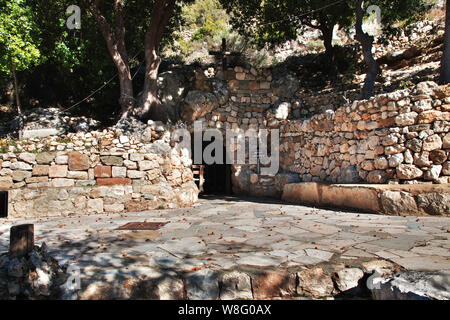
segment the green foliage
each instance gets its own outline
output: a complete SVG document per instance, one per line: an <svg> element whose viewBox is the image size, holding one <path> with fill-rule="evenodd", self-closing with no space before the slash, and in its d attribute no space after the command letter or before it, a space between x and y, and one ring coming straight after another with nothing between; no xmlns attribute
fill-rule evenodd
<svg viewBox="0 0 450 320"><path fill-rule="evenodd" d="M224 7L231 16L231 23L239 32L249 38L254 38L256 43L261 46L266 44L275 45L297 38L303 31L306 26L312 27L320 30L326 47L331 45L331 33L335 25L339 25L340 29L346 30L354 24L355 18L355 2L349 1L317 0L220 0ZM426 0L375 0L365 5L378 5L381 9L382 23L387 31L395 22L403 21L406 25L416 20L423 11Z"/></svg>
<svg viewBox="0 0 450 320"><path fill-rule="evenodd" d="M168 46L164 53L167 56L180 56L184 61L191 62L196 59L195 55L201 50L208 49L221 42L220 39L227 36L230 32L229 18L226 12L222 7L218 0L197 0L192 3L183 6L180 13L180 24L179 29L173 35L174 42Z"/></svg>
<svg viewBox="0 0 450 320"><path fill-rule="evenodd" d="M234 27L238 29L240 33L250 37L254 37L256 42L261 46L267 43L274 45L282 43L288 40L296 39L302 32L305 26L311 26L323 31L326 29L332 30L334 25L338 24L342 27L346 27L350 25L353 12L352 7L345 1L340 2L325 0L230 0L221 0L221 2L226 9L232 16L231 21Z"/></svg>
<svg viewBox="0 0 450 320"><path fill-rule="evenodd" d="M39 32L33 18L31 7L25 0L0 0L0 71L9 75L14 70L20 71L28 68L32 65L38 65L42 60L39 45L40 40L38 36Z"/></svg>

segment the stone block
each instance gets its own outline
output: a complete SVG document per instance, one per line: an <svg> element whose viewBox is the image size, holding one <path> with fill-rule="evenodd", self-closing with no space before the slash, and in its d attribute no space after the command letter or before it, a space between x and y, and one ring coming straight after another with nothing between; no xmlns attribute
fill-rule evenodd
<svg viewBox="0 0 450 320"><path fill-rule="evenodd" d="M29 171L25 171L17 170L18 171L14 171L12 175L12 178L14 182L20 182L26 179L26 178L30 178L32 175L33 174Z"/></svg>
<svg viewBox="0 0 450 320"><path fill-rule="evenodd" d="M110 178L112 174L111 166L107 166L99 165L94 168L94 177L97 178Z"/></svg>
<svg viewBox="0 0 450 320"><path fill-rule="evenodd" d="M450 133L448 133L444 136L443 141L443 148L450 149Z"/></svg>
<svg viewBox="0 0 450 320"><path fill-rule="evenodd" d="M413 196L409 193L405 192L392 191L388 190L381 193L381 201L383 212L387 214L396 215L406 214L407 213L414 214L418 212L418 208Z"/></svg>
<svg viewBox="0 0 450 320"><path fill-rule="evenodd" d="M34 177L26 178L25 180L27 184L36 183L48 182L48 177L46 176L36 176L38 177Z"/></svg>
<svg viewBox="0 0 450 320"><path fill-rule="evenodd" d="M127 170L127 168L125 167L119 167L113 166L112 169L112 177L115 178L126 178Z"/></svg>
<svg viewBox="0 0 450 320"><path fill-rule="evenodd" d="M116 156L101 156L100 159L103 164L107 166L122 166L123 164L124 159L122 157Z"/></svg>
<svg viewBox="0 0 450 320"><path fill-rule="evenodd" d="M125 208L124 204L116 203L112 204L105 204L104 207L104 211L106 212L119 213L124 211L125 209Z"/></svg>
<svg viewBox="0 0 450 320"><path fill-rule="evenodd" d="M143 161L144 159L144 155L139 153L131 153L129 156L130 160L133 161L137 162L139 161Z"/></svg>
<svg viewBox="0 0 450 320"><path fill-rule="evenodd" d="M253 299L253 296L250 276L242 272L235 271L227 273L222 276L220 290L220 299L223 300L250 299Z"/></svg>
<svg viewBox="0 0 450 320"><path fill-rule="evenodd" d="M419 178L423 176L423 171L418 168L414 165L408 164L401 164L396 168L397 178L404 180L410 180Z"/></svg>
<svg viewBox="0 0 450 320"><path fill-rule="evenodd" d="M55 159L56 155L55 153L45 152L41 153L38 153L36 156L36 162L39 164L49 164Z"/></svg>
<svg viewBox="0 0 450 320"><path fill-rule="evenodd" d="M87 211L90 213L102 213L104 210L103 200L101 199L89 199L87 203Z"/></svg>
<svg viewBox="0 0 450 320"><path fill-rule="evenodd" d="M139 161L138 163L138 167L140 171L143 171L152 169L158 166L158 164L152 161L146 160L142 161Z"/></svg>
<svg viewBox="0 0 450 320"><path fill-rule="evenodd" d="M424 139L423 144L423 150L426 151L431 151L439 149L441 149L443 145L443 143L439 135L435 134Z"/></svg>
<svg viewBox="0 0 450 320"><path fill-rule="evenodd" d="M67 176L68 170L68 166L66 165L51 165L49 169L49 177L52 178L63 178Z"/></svg>
<svg viewBox="0 0 450 320"><path fill-rule="evenodd" d="M215 272L209 269L203 269L198 271L190 273L186 277L186 284L185 286L187 294L187 298L190 300L214 300L218 299L219 295L219 285L217 276Z"/></svg>
<svg viewBox="0 0 450 320"><path fill-rule="evenodd" d="M132 170L128 170L127 173L127 177L133 179L137 179L144 178L146 175L147 174L143 171Z"/></svg>
<svg viewBox="0 0 450 320"><path fill-rule="evenodd" d="M257 275L252 278L253 293L255 299L261 299L277 297L281 297L294 296L296 293L296 275L285 272L277 271L267 271Z"/></svg>
<svg viewBox="0 0 450 320"><path fill-rule="evenodd" d="M69 152L68 155L68 160L69 170L72 171L82 171L90 169L89 158L87 155L82 154L78 152Z"/></svg>
<svg viewBox="0 0 450 320"><path fill-rule="evenodd" d="M54 187L73 187L74 185L74 180L72 179L60 178L56 178L51 180L51 186Z"/></svg>
<svg viewBox="0 0 450 320"><path fill-rule="evenodd" d="M61 156L56 156L55 159L55 163L59 165L67 165L68 163L68 156L66 155L59 155Z"/></svg>
<svg viewBox="0 0 450 320"><path fill-rule="evenodd" d="M34 163L36 159L36 155L31 153L21 153L20 155L19 153L18 159L27 163L33 164Z"/></svg>
<svg viewBox="0 0 450 320"><path fill-rule="evenodd" d="M69 171L67 175L67 178L71 179L82 180L88 180L88 173L85 171Z"/></svg>
<svg viewBox="0 0 450 320"><path fill-rule="evenodd" d="M11 177L9 176L0 176L0 190L5 190L10 189L13 185L13 181Z"/></svg>
<svg viewBox="0 0 450 320"><path fill-rule="evenodd" d="M319 267L310 269L304 270L297 274L298 277L297 294L303 296L307 296L317 298L325 297L333 295L334 290L334 286L330 276L324 273L323 269Z"/></svg>
<svg viewBox="0 0 450 320"><path fill-rule="evenodd" d="M34 176L47 176L49 173L49 168L51 168L47 165L36 165L33 167L32 174Z"/></svg>
<svg viewBox="0 0 450 320"><path fill-rule="evenodd" d="M98 178L97 181L98 185L100 186L104 186L123 185L131 185L131 179L129 178Z"/></svg>
<svg viewBox="0 0 450 320"><path fill-rule="evenodd" d="M10 169L13 170L32 170L32 166L29 164L25 162L19 161L15 162L11 162Z"/></svg>

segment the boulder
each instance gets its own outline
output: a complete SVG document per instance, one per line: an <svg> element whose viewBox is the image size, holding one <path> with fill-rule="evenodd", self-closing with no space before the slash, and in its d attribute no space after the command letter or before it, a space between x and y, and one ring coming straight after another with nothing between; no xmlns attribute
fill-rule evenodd
<svg viewBox="0 0 450 320"><path fill-rule="evenodd" d="M187 298L190 300L214 300L218 299L219 295L219 289L218 278L215 272L209 269L203 269L198 271L190 273L186 277L186 282L185 286L187 294Z"/></svg>
<svg viewBox="0 0 450 320"><path fill-rule="evenodd" d="M276 297L280 297L291 296L295 295L296 289L296 275L283 271L263 271L252 277L252 283L254 298L257 299L263 299Z"/></svg>
<svg viewBox="0 0 450 320"><path fill-rule="evenodd" d="M334 290L334 286L330 276L324 273L323 268L317 267L301 271L297 274L298 280L297 293L302 296L311 296L315 298L319 298L333 295Z"/></svg>
<svg viewBox="0 0 450 320"><path fill-rule="evenodd" d="M413 271L410 271L382 280L378 288L371 289L373 298L377 300L450 300L450 273L437 272Z"/></svg>
<svg viewBox="0 0 450 320"><path fill-rule="evenodd" d="M433 165L425 172L424 177L424 179L427 180L437 181L439 177L442 170L442 166L440 165Z"/></svg>
<svg viewBox="0 0 450 320"><path fill-rule="evenodd" d="M439 165L443 163L447 160L447 155L445 151L443 150L435 150L431 152L430 153L430 158L433 163Z"/></svg>
<svg viewBox="0 0 450 320"><path fill-rule="evenodd" d="M250 299L253 299L253 296L250 276L242 272L234 271L232 272L226 273L222 276L220 290L220 299L223 300Z"/></svg>
<svg viewBox="0 0 450 320"><path fill-rule="evenodd" d="M426 213L432 215L450 215L450 193L426 193L417 195L417 201L418 207Z"/></svg>
<svg viewBox="0 0 450 320"><path fill-rule="evenodd" d="M450 147L450 133L448 133L444 136L443 141L443 148L449 149Z"/></svg>
<svg viewBox="0 0 450 320"><path fill-rule="evenodd" d="M417 84L417 85L415 88L414 93L417 95L421 95L434 96L435 92L439 91L439 87L435 82L431 81L425 81Z"/></svg>
<svg viewBox="0 0 450 320"><path fill-rule="evenodd" d="M36 155L31 153L20 153L18 159L27 163L33 164L34 163L36 159Z"/></svg>
<svg viewBox="0 0 450 320"><path fill-rule="evenodd" d="M287 102L282 102L276 106L274 111L275 117L276 119L281 120L286 120L289 116L291 108L291 104Z"/></svg>
<svg viewBox="0 0 450 320"><path fill-rule="evenodd" d="M418 212L418 208L413 196L406 192L402 192L386 190L381 195L381 199L382 209L385 213L395 215L400 215L408 213L414 214Z"/></svg>
<svg viewBox="0 0 450 320"><path fill-rule="evenodd" d="M364 272L360 269L356 268L348 268L340 270L336 273L337 277L336 278L336 284L337 286L340 291L346 291L353 288L357 287L358 285L359 280L364 276Z"/></svg>
<svg viewBox="0 0 450 320"><path fill-rule="evenodd" d="M365 180L369 183L378 184L382 184L386 182L387 180L387 176L388 176L386 172L382 170L376 170L369 172Z"/></svg>
<svg viewBox="0 0 450 320"><path fill-rule="evenodd" d="M184 99L185 105L182 111L182 119L186 121L194 121L199 118L203 117L210 112L220 105L222 105L228 101L229 97L229 92L226 86L223 82L218 79L213 79L211 83L213 87L213 92L202 91L198 90L191 90Z"/></svg>

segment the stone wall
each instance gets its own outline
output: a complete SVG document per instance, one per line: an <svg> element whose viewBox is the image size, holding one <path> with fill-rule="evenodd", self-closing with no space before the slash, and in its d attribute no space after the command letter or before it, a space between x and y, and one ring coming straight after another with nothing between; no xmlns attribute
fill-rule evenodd
<svg viewBox="0 0 450 320"><path fill-rule="evenodd" d="M317 110L305 108L300 98L299 82L295 75L288 73L274 77L270 69L245 68L239 66L232 68L228 68L224 73L220 69L216 73L216 77L209 79L198 71L194 90L190 91L182 102L183 106L182 119L189 122L196 121L203 121L209 128L228 129L235 129L239 128L243 130L278 126L285 120L289 118L297 118L309 116L317 113Z"/></svg>
<svg viewBox="0 0 450 320"><path fill-rule="evenodd" d="M132 211L140 211L158 208L172 208L189 206L197 201L198 190L193 180L190 156L186 153L180 152L170 146L170 134L165 134L157 140L147 143L125 136L116 136L110 132L77 133L64 137L51 137L40 139L23 140L7 147L9 152L0 154L0 190L9 190L9 215L13 217L20 216L47 216L63 214L74 214ZM31 152L30 148L38 149Z"/></svg>
<svg viewBox="0 0 450 320"><path fill-rule="evenodd" d="M246 193L257 196L280 196L286 183L304 182L353 183L367 183L372 184L395 183L409 184L418 183L449 183L450 175L450 87L439 86L433 82L423 82L413 88L380 95L367 100L353 102L337 108L333 105L325 104L319 108L310 109L299 89L298 81L291 74L273 75L273 71L236 67L216 74L226 83L226 92L217 97L217 90L212 90L208 99L206 91L195 91L196 99L187 99L187 110L196 110L188 114L196 116L188 120L203 121L203 127L226 129L280 129L280 171L276 176L266 176L256 175L256 165L233 165L233 188L236 194Z"/></svg>
<svg viewBox="0 0 450 320"><path fill-rule="evenodd" d="M378 96L366 101L355 101L351 106L338 108L335 112L328 112L304 121L291 121L282 129L281 150L282 171L298 173L301 181L317 181L337 183L416 183L420 182L439 183L449 183L450 175L450 163L448 159L450 148L450 86L439 86L432 82L422 82L412 91L404 90Z"/></svg>
<svg viewBox="0 0 450 320"><path fill-rule="evenodd" d="M274 176L257 175L257 165L232 165L233 190L237 194L247 194L258 196L280 197L286 184L300 182L357 183L381 184L386 183L433 183L448 184L450 179L450 87L428 82L420 83L414 88L377 96L368 100L358 101L336 108L334 104L326 104L318 108L310 108L302 95L298 79L290 73L281 73L274 70L234 67L224 71L196 71L191 85L183 96L177 95L183 82L175 73L164 74L167 83L173 83L165 94L179 110L184 127L192 131L192 121L203 121L203 128L232 129L280 129L280 171ZM0 145L0 189L32 189L34 199L50 197L49 201L67 201L59 204L69 207L66 211L99 211L142 210L159 206L174 207L192 204L199 193L193 181L190 155L177 152L170 135L175 126L163 126L160 122L140 123L132 136L112 131L81 133L38 139L29 139ZM25 214L28 209L23 192L11 192L11 201L17 201L18 214ZM105 190L111 186L125 198L109 199ZM58 188L63 188L70 194L67 200L65 193L55 199ZM79 194L84 196L82 210L76 207ZM157 188L145 187L143 192L141 186L161 186ZM163 195L158 190L172 190ZM169 114L178 114L174 108ZM15 205L10 212L15 215Z"/></svg>

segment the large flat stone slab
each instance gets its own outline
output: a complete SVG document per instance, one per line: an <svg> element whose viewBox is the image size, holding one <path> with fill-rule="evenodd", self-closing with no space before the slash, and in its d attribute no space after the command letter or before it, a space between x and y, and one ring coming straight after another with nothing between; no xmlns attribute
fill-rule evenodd
<svg viewBox="0 0 450 320"><path fill-rule="evenodd" d="M23 137L24 139L37 138L42 138L50 136L59 135L61 132L58 130L53 128L50 128L46 129L42 129L28 130L24 130L23 133Z"/></svg>
<svg viewBox="0 0 450 320"><path fill-rule="evenodd" d="M360 210L366 212L378 213L392 215L435 215L450 216L450 184L437 184L393 185L334 184L327 184L312 182L304 182L302 183L288 184L284 186L282 200L293 203L313 205L317 206Z"/></svg>

